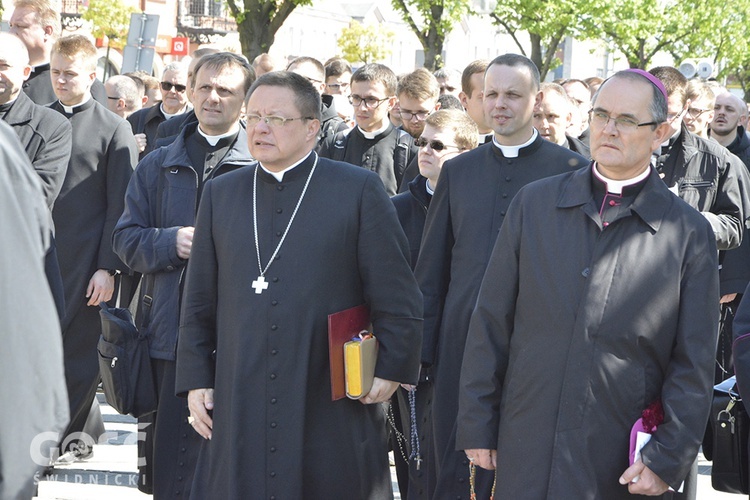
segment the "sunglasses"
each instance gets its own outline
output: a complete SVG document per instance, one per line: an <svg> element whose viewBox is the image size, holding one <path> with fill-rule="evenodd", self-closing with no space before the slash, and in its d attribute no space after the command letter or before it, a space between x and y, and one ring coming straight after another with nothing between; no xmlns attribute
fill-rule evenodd
<svg viewBox="0 0 750 500"><path fill-rule="evenodd" d="M185 85L177 84L173 84L169 82L161 82L160 86L163 91L168 92L172 90L174 87L175 91L175 92L180 93L185 92L186 88L186 86Z"/></svg>
<svg viewBox="0 0 750 500"><path fill-rule="evenodd" d="M418 148L422 148L429 145L431 149L435 151L440 152L447 148L454 148L458 149L458 146L452 145L445 145L442 141L436 140L428 140L422 137L418 137L414 142L414 143Z"/></svg>

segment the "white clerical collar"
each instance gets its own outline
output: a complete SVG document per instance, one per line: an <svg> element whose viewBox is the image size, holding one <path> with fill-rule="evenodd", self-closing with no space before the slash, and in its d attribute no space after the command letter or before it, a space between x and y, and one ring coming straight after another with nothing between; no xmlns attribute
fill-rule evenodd
<svg viewBox="0 0 750 500"><path fill-rule="evenodd" d="M519 156L519 150L530 145L536 140L538 134L536 129L532 129L532 134L530 139L524 143L519 145L515 145L511 146L501 145L493 134L493 141L494 145L500 149L506 158L515 158Z"/></svg>
<svg viewBox="0 0 750 500"><path fill-rule="evenodd" d="M364 131L361 127L357 127L362 134L366 139L373 139L386 130L390 124L389 120L385 120L385 123L383 127L373 132L368 132Z"/></svg>
<svg viewBox="0 0 750 500"><path fill-rule="evenodd" d="M91 98L91 94L87 93L81 102L73 106L68 106L60 102L60 104L63 108L66 114L73 114L75 109L79 107L88 102Z"/></svg>
<svg viewBox="0 0 750 500"><path fill-rule="evenodd" d="M425 187L426 187L426 191L431 197L434 193L434 188L431 187L429 179L427 179Z"/></svg>
<svg viewBox="0 0 750 500"><path fill-rule="evenodd" d="M160 109L161 113L166 117L164 118L168 119L178 115L183 114L186 110L186 105L178 111L177 112L172 114L168 113L165 111L163 101L160 105Z"/></svg>
<svg viewBox="0 0 750 500"><path fill-rule="evenodd" d="M239 123L235 123L235 124L230 131L224 134L220 135L208 135L202 131L199 124L197 129L200 135L202 135L206 140L212 147L216 145L222 138L230 137L238 132L239 128Z"/></svg>
<svg viewBox="0 0 750 500"><path fill-rule="evenodd" d="M279 172L273 172L266 169L259 161L259 164L264 171L275 178L278 182L282 182L285 173L291 170L296 167L307 159L312 152L311 151L301 159Z"/></svg>
<svg viewBox="0 0 750 500"><path fill-rule="evenodd" d="M650 167L645 169L643 172L634 178L623 180L613 180L606 177L600 173L595 162L593 169L594 175L600 180L606 184L606 188L608 193L620 195L622 194L624 188L638 183L646 179L650 174Z"/></svg>

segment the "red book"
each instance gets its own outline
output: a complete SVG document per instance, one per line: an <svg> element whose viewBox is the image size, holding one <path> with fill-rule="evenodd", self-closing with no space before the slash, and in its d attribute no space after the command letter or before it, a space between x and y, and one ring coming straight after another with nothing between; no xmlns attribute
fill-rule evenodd
<svg viewBox="0 0 750 500"><path fill-rule="evenodd" d="M328 316L329 357L331 377L331 393L333 401L346 397L346 391L344 361L344 344L354 338L358 337L360 332L370 330L371 325L369 308L364 304Z"/></svg>

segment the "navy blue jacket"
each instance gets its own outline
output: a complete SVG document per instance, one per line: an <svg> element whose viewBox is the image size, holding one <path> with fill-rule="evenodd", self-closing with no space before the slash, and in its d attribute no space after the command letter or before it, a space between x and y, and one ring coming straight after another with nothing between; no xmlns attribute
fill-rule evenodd
<svg viewBox="0 0 750 500"><path fill-rule="evenodd" d="M139 163L127 188L124 211L115 228L113 238L113 249L127 266L143 275L138 323L140 330L148 336L151 358L174 360L179 322L181 280L187 261L178 257L176 249L176 234L181 227L194 226L198 203L198 174L191 164L184 142L196 130L197 122L183 130L174 143L151 152ZM244 128L242 128L231 148L213 171L214 176L248 165L253 161L247 147ZM151 290L151 299L143 297Z"/></svg>
<svg viewBox="0 0 750 500"><path fill-rule="evenodd" d="M399 221L407 237L410 248L410 263L412 270L415 268L421 245L422 237L426 220L427 212L432 195L428 194L426 187L427 179L421 175L417 175L412 181L408 183L408 190L392 197L391 199L396 209Z"/></svg>

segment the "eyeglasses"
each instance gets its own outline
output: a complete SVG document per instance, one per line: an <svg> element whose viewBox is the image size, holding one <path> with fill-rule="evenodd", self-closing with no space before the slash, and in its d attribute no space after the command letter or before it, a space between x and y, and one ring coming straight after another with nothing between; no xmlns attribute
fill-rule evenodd
<svg viewBox="0 0 750 500"><path fill-rule="evenodd" d="M435 151L440 152L447 148L454 148L459 149L458 146L445 144L441 141L437 140L429 140L423 137L419 137L413 142L418 148L422 148L429 145L431 149Z"/></svg>
<svg viewBox="0 0 750 500"><path fill-rule="evenodd" d="M418 121L424 121L431 111L423 111L413 112L406 110L400 109L399 114L403 120L409 121L416 117Z"/></svg>
<svg viewBox="0 0 750 500"><path fill-rule="evenodd" d="M703 114L712 110L708 109L694 108L690 107L692 108L688 108L687 112L693 119L697 119Z"/></svg>
<svg viewBox="0 0 750 500"><path fill-rule="evenodd" d="M349 87L349 83L330 83L332 84L327 84L327 85L330 89L338 91L338 90L345 89Z"/></svg>
<svg viewBox="0 0 750 500"><path fill-rule="evenodd" d="M614 122L616 129L621 132L631 132L640 127L658 125L659 123L655 121L639 123L636 119L630 117L624 116L613 117L605 112L596 110L591 110L589 113L591 124L602 128L606 127L610 120Z"/></svg>
<svg viewBox="0 0 750 500"><path fill-rule="evenodd" d="M169 82L161 82L160 85L162 90L166 92L167 92L171 91L174 87L175 92L179 93L183 93L186 89L186 85L177 84L173 84Z"/></svg>
<svg viewBox="0 0 750 500"><path fill-rule="evenodd" d="M247 127L253 127L258 124L261 120L267 125L271 127L282 127L288 122L299 120L311 120L315 118L311 117L286 118L278 116L267 116L263 117L259 115L255 114L246 115L246 123Z"/></svg>
<svg viewBox="0 0 750 500"><path fill-rule="evenodd" d="M372 96L364 98L360 96L356 95L351 95L348 99L351 104L355 107L359 107L364 101L366 108L371 109L377 108L385 101L389 99L389 97L384 98L380 99Z"/></svg>
<svg viewBox="0 0 750 500"><path fill-rule="evenodd" d="M305 76L302 76L306 79L311 83L313 84L317 84L324 83L322 82L324 81L320 80Z"/></svg>
<svg viewBox="0 0 750 500"><path fill-rule="evenodd" d="M683 108L680 112L676 113L668 113L667 118L667 122L671 123L680 118L685 114L687 110Z"/></svg>

